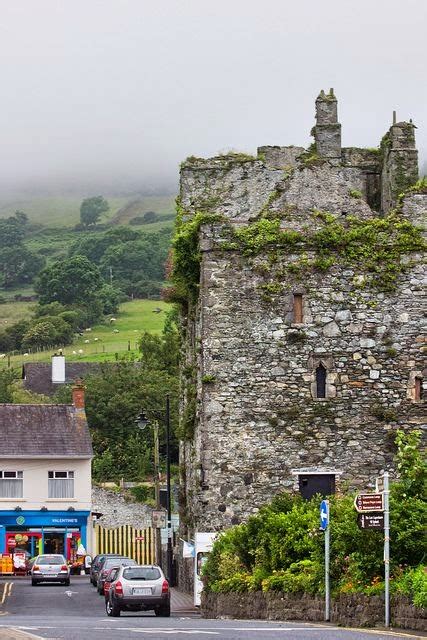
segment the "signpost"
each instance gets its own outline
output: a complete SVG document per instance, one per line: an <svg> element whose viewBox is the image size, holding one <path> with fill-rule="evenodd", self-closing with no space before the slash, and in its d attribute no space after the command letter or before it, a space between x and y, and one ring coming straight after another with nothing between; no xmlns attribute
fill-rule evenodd
<svg viewBox="0 0 427 640"><path fill-rule="evenodd" d="M384 508L383 503L383 493L367 493L365 494L359 494L356 496L354 504L356 509L359 513L364 512L374 512L383 511Z"/></svg>
<svg viewBox="0 0 427 640"><path fill-rule="evenodd" d="M389 473L384 471L384 475L376 479L376 485L377 493L358 494L355 499L354 504L355 508L358 512L358 526L362 529L369 529L384 530L384 557L385 591L385 627L390 627L390 530L389 507Z"/></svg>
<svg viewBox="0 0 427 640"><path fill-rule="evenodd" d="M329 517L329 500L322 500L320 507L320 527L325 533L325 621L330 621L330 590L329 575L330 553L330 540Z"/></svg>
<svg viewBox="0 0 427 640"><path fill-rule="evenodd" d="M383 512L371 512L369 513L359 513L358 516L357 523L360 529L367 529L384 530L384 516Z"/></svg>
<svg viewBox="0 0 427 640"><path fill-rule="evenodd" d="M390 627L390 532L389 509L389 476L388 472L384 472L384 489L383 493L384 499L384 553L385 575L385 626Z"/></svg>

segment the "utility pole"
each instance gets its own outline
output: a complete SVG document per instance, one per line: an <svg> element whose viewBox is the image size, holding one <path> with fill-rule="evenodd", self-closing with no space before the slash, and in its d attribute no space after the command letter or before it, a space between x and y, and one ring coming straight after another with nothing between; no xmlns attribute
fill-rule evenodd
<svg viewBox="0 0 427 640"><path fill-rule="evenodd" d="M160 502L160 466L159 443L159 426L157 420L153 424L154 446L154 472L155 494L155 498L156 510L160 510L161 507ZM155 528L155 555L157 564L161 566L161 537L160 528Z"/></svg>
<svg viewBox="0 0 427 640"><path fill-rule="evenodd" d="M170 585L172 585L173 559L172 536L172 523L171 519L172 515L171 502L171 479L170 456L170 402L169 393L166 396L166 457L167 493L167 532L168 536L167 541L167 562L168 578Z"/></svg>

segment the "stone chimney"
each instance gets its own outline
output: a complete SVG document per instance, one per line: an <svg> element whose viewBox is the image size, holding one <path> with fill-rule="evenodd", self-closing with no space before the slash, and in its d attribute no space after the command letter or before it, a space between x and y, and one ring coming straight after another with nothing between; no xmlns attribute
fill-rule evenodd
<svg viewBox="0 0 427 640"><path fill-rule="evenodd" d="M327 95L322 89L316 100L316 125L314 128L314 134L317 153L320 156L326 158L341 158L341 126L338 122L337 115L337 100L332 87Z"/></svg>
<svg viewBox="0 0 427 640"><path fill-rule="evenodd" d="M393 112L393 123L381 142L381 146L383 153L382 182L382 197L381 208L383 213L387 213L391 209L396 206L399 199L399 195L418 180L418 154L415 142L415 126L411 120L408 122L403 121L397 122L396 112Z"/></svg>
<svg viewBox="0 0 427 640"><path fill-rule="evenodd" d="M79 410L85 410L85 386L79 381L72 387L72 401L75 408Z"/></svg>
<svg viewBox="0 0 427 640"><path fill-rule="evenodd" d="M54 354L51 359L51 380L53 384L65 384L65 358L62 353L62 351L58 351L60 352Z"/></svg>

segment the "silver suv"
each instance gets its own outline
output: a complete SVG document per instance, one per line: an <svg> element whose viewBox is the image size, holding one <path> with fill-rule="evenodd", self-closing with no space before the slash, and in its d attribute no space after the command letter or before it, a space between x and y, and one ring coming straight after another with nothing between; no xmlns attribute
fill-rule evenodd
<svg viewBox="0 0 427 640"><path fill-rule="evenodd" d="M170 617L170 593L169 584L160 568L156 565L139 565L135 566L123 566L118 568L116 573L113 577L106 599L106 615L115 617L120 616L121 611L137 611L154 610L157 616Z"/></svg>

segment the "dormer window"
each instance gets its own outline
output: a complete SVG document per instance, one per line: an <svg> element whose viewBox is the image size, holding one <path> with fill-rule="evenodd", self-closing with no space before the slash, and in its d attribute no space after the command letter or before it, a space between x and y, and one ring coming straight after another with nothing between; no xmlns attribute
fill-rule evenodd
<svg viewBox="0 0 427 640"><path fill-rule="evenodd" d="M302 294L296 293L293 296L293 323L303 323L303 298Z"/></svg>

